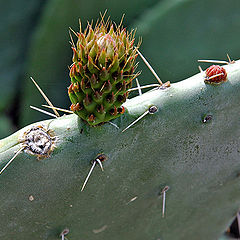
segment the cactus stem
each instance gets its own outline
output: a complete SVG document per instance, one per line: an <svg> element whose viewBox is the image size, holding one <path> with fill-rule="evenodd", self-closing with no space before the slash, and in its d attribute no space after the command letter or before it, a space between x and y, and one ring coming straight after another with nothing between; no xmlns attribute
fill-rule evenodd
<svg viewBox="0 0 240 240"><path fill-rule="evenodd" d="M162 191L161 194L162 192L163 198L162 213L162 214L163 219L165 215L166 201L166 193L169 189L169 186L165 186Z"/></svg>
<svg viewBox="0 0 240 240"><path fill-rule="evenodd" d="M57 118L59 117L55 115L46 111L36 107L30 105L30 109L31 108L35 110L50 116L56 118Z"/></svg>
<svg viewBox="0 0 240 240"><path fill-rule="evenodd" d="M4 171L11 163L26 147L27 146L24 146L20 148L15 154L8 162L1 170L0 173L0 176Z"/></svg>
<svg viewBox="0 0 240 240"><path fill-rule="evenodd" d="M137 48L135 48L137 52L144 62L149 69L155 77L161 86L163 84L159 77L151 66L146 59Z"/></svg>
<svg viewBox="0 0 240 240"><path fill-rule="evenodd" d="M40 87L32 77L29 78L33 81L33 82L43 97L47 102L49 105L53 107L53 105L46 95L44 93ZM54 109L53 110L54 112L57 117L60 117L59 113Z"/></svg>
<svg viewBox="0 0 240 240"><path fill-rule="evenodd" d="M73 114L73 111L61 108L57 107L54 107L46 105L42 105L42 106L47 108L54 109L64 112L68 113Z"/></svg>

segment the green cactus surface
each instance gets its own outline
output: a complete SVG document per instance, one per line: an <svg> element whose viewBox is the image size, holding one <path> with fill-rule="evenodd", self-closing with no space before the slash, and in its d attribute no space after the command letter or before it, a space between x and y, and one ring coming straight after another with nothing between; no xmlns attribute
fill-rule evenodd
<svg viewBox="0 0 240 240"><path fill-rule="evenodd" d="M72 103L71 110L81 118L86 121L91 125L97 125L106 122L119 116L124 113L124 109L121 105L127 100L128 92L132 85L132 81L136 76L134 73L136 66L135 62L137 55L137 51L134 45L134 31L128 32L121 26L116 26L112 23L106 22L102 19L94 28L89 24L86 30L82 32L80 26L80 32L76 34L78 38L76 45L72 42L73 56L73 63L70 72L71 84L68 90L69 97Z"/></svg>
<svg viewBox="0 0 240 240"><path fill-rule="evenodd" d="M169 88L158 88L126 101L123 105L126 111L118 118L112 121L119 129L108 123L94 128L74 114L32 124L0 141L0 161L2 168L21 147L25 148L0 176L0 202L1 206L0 221L0 240L14 239L19 240L46 239L50 240L61 239L60 234L65 229L70 229L65 238L72 240L105 240L109 239L120 240L124 239L139 240L166 240L179 239L210 240L219 238L229 225L239 208L240 202L239 178L240 162L240 131L239 127L240 97L240 61L224 66L227 74L226 81L218 85L205 83L206 73L203 71L183 81L171 84ZM83 192L80 191L93 162L100 154L104 154L108 160L101 162L104 172L97 163ZM40 139L25 138L33 127L41 132L45 143L35 148L31 143L37 143ZM121 131L142 114L146 114L143 118L124 132ZM38 155L49 151L50 156L37 161ZM154 106L157 111L152 115L149 108ZM163 218L163 199L165 195L165 210ZM38 154L31 154L31 149Z"/></svg>

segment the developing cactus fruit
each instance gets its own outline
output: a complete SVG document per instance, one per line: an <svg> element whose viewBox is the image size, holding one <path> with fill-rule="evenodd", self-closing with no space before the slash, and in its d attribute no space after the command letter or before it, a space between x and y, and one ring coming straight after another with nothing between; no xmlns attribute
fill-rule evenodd
<svg viewBox="0 0 240 240"><path fill-rule="evenodd" d="M138 74L134 74L136 67L137 48L134 47L134 31L128 32L121 25L117 26L110 22L106 22L102 19L94 28L89 24L83 33L80 25L80 32L76 34L78 38L76 45L72 42L73 56L73 62L70 71L71 84L68 89L68 94L72 103L71 110L90 125L94 126L111 120L119 116L124 113L124 107L121 105L127 100L128 92L132 85L132 81Z"/></svg>

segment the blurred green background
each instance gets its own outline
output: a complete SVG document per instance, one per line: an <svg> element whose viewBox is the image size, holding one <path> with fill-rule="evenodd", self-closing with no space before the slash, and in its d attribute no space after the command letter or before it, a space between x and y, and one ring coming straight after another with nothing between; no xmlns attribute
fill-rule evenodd
<svg viewBox="0 0 240 240"><path fill-rule="evenodd" d="M169 80L173 82L179 81L198 72L198 59L212 59L227 60L226 56L227 52L234 59L239 59L240 47L239 41L240 35L240 0L130 0L42 0L13 0L1 1L0 20L1 43L0 59L0 138L7 136L23 126L49 117L29 108L30 104L39 107L45 102L30 80L30 75L36 80L54 105L68 109L70 105L67 94L67 88L70 82L68 74L68 67L71 63L72 53L69 41L69 26L78 31L78 19L80 18L85 27L87 20L96 20L99 16L99 11L103 12L108 8L108 13L115 22L119 23L123 14L125 14L124 24L128 29L137 28L137 39L140 35L143 40L140 50L148 60L164 82ZM148 83L157 83L153 76L139 58L139 70L143 71L139 79L141 85ZM205 69L208 64L200 64ZM133 92L130 97L134 96Z"/></svg>

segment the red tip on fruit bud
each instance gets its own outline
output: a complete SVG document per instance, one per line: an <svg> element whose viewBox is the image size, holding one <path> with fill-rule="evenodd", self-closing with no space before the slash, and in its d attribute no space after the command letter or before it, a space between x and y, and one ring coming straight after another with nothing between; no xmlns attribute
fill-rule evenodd
<svg viewBox="0 0 240 240"><path fill-rule="evenodd" d="M73 88L73 84L72 82L68 88L68 93L72 93L73 91L72 86Z"/></svg>
<svg viewBox="0 0 240 240"><path fill-rule="evenodd" d="M74 92L79 92L80 88L79 90L79 84L78 83L74 83L72 89Z"/></svg>
<svg viewBox="0 0 240 240"><path fill-rule="evenodd" d="M70 108L72 110L70 111L76 112L74 111L79 111L83 108L82 107L79 103L75 104L72 104Z"/></svg>
<svg viewBox="0 0 240 240"><path fill-rule="evenodd" d="M96 117L95 118L94 114L91 114L88 118L89 123L90 122L93 122L94 121Z"/></svg>
<svg viewBox="0 0 240 240"><path fill-rule="evenodd" d="M75 77L77 72L76 66L77 65L73 64L70 70L70 78L71 78Z"/></svg>

